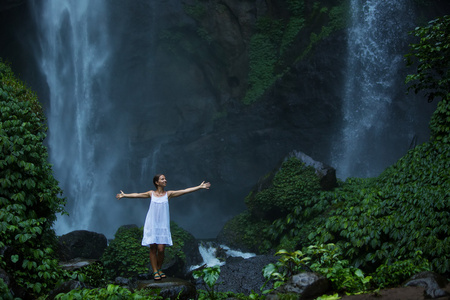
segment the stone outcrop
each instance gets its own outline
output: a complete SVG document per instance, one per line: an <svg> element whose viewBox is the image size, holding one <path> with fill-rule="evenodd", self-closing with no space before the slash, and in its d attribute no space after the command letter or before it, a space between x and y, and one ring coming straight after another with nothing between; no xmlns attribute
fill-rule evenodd
<svg viewBox="0 0 450 300"><path fill-rule="evenodd" d="M163 297L163 299L179 299L181 300L196 299L197 292L196 288L193 284L188 281L176 278L169 277L160 281L154 281L153 279L147 280L139 280L133 283L133 288L138 290L145 289L149 289L159 291L159 295Z"/></svg>
<svg viewBox="0 0 450 300"><path fill-rule="evenodd" d="M434 299L446 296L449 296L449 293L442 289L446 287L448 280L442 276L434 272L426 271L427 272L422 272L415 275L410 278L404 285L407 286L423 287L425 289L424 292L425 297L428 298Z"/></svg>
<svg viewBox="0 0 450 300"><path fill-rule="evenodd" d="M329 282L326 278L316 273L307 272L293 275L287 283L278 288L273 292L268 295L266 299L271 300L276 300L283 299L282 295L287 294L293 295L298 295L298 299L312 299L318 296L325 294L329 290L330 286Z"/></svg>
<svg viewBox="0 0 450 300"><path fill-rule="evenodd" d="M99 259L103 253L107 246L107 240L105 235L99 233L83 230L77 230L61 236L58 240L59 250L58 252L60 260L64 261L68 261L77 258L95 259Z"/></svg>
<svg viewBox="0 0 450 300"><path fill-rule="evenodd" d="M304 163L307 167L310 166L314 168L316 172L316 174L319 178L320 184L322 189L326 191L331 190L337 186L336 170L333 168L321 162L315 160L309 156L302 152L298 151L293 151L287 158L291 157L295 157Z"/></svg>
<svg viewBox="0 0 450 300"><path fill-rule="evenodd" d="M225 265L220 267L220 275L217 281L217 290L221 292L228 292L241 293L247 295L251 294L253 291L258 293L266 281L261 271L267 264L276 262L277 258L272 255L258 255L253 257L245 259L241 257L228 257L225 262ZM196 281L197 289L207 290L202 280L200 279ZM265 289L269 289L272 288L272 283L270 282L266 284Z"/></svg>

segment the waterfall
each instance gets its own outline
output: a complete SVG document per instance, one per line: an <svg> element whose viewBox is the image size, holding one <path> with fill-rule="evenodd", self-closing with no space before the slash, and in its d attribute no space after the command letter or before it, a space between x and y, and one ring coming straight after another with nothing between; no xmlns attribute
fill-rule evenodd
<svg viewBox="0 0 450 300"><path fill-rule="evenodd" d="M104 128L109 125L102 120L111 112L111 105L108 100L109 76L104 70L110 62L109 39L108 28L105 22L107 10L103 1L78 0L74 1L31 1L38 29L39 48L37 61L48 85L49 106L47 110L49 156L54 170L55 177L60 183L67 201L66 209L71 217L63 216L59 217L55 226L57 233L65 233L71 230L92 228L92 219L99 215L96 209L105 192L110 190L109 176L114 165L115 155L103 138Z"/></svg>
<svg viewBox="0 0 450 300"><path fill-rule="evenodd" d="M403 57L408 31L413 28L411 13L407 1L403 0L388 1L382 0L351 0L350 19L351 24L348 29L348 48L346 78L346 83L344 89L342 114L343 120L342 131L335 142L333 164L337 171L338 177L344 179L348 177L369 177L376 176L406 150L402 145L407 145L413 133L404 133L396 119L393 109L397 97L404 96L403 78L399 71L404 65ZM399 136L405 134L406 141L395 139L392 135L393 131Z"/></svg>

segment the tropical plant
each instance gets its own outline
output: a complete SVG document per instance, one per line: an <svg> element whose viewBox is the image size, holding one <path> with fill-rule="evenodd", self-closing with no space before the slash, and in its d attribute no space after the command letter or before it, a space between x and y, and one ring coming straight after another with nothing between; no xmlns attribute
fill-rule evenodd
<svg viewBox="0 0 450 300"><path fill-rule="evenodd" d="M73 290L68 293L62 293L57 295L54 299L61 300L88 299L103 299L126 300L131 299L135 300L144 299L163 299L163 297L159 296L158 293L152 290L144 290L133 292L126 288L117 285L109 284L106 288L92 289L79 289Z"/></svg>
<svg viewBox="0 0 450 300"><path fill-rule="evenodd" d="M450 29L450 16L444 16L431 21L425 26L417 28L410 33L418 37L420 42L410 45L410 51L406 56L408 66L416 66L416 73L406 76L406 83L410 84L408 90L413 90L415 93L424 92L430 102L437 98L443 99L448 97L450 90L450 62L448 58L450 55L450 41L449 37Z"/></svg>
<svg viewBox="0 0 450 300"><path fill-rule="evenodd" d="M416 274L421 272L430 270L430 265L427 259L423 259L421 251L417 251L414 258L407 259L403 259L400 257L393 262L387 260L381 265L377 269L373 275L374 276L374 280L379 288L384 288L386 287L399 285L406 280L412 276Z"/></svg>
<svg viewBox="0 0 450 300"><path fill-rule="evenodd" d="M311 262L310 269L323 275L330 280L335 291L350 293L355 293L365 291L369 289L369 284L372 278L371 276L364 276L363 271L349 264L348 260L343 259L342 250L334 244L329 244L325 245L314 245L306 248L306 254L311 257Z"/></svg>
<svg viewBox="0 0 450 300"><path fill-rule="evenodd" d="M450 147L440 142L423 144L410 151L394 165L382 173L371 185L366 185L363 189L354 184L354 190L336 190L331 202L334 209L329 211L329 217L323 226L308 236L319 243L328 243L332 240L343 249L345 257L351 261L355 266L362 266L366 268L375 269L387 259L393 262L400 256L404 259L414 258L416 251L420 250L430 262L433 269L439 272L447 272L450 268L449 260L450 242L448 237L450 213L450 205L447 200L447 191L450 187L450 176L448 172ZM353 179L348 179L347 184L358 183Z"/></svg>
<svg viewBox="0 0 450 300"><path fill-rule="evenodd" d="M246 197L245 202L249 210L253 215L260 216L268 220L272 221L289 213L298 205L310 200L312 197L316 196L321 189L319 178L316 174L315 169L311 166L307 166L301 161L294 157L292 157L283 162L279 170L275 174L271 186L256 193L252 193Z"/></svg>
<svg viewBox="0 0 450 300"><path fill-rule="evenodd" d="M75 280L79 280L79 281L84 283L91 287L101 287L106 285L105 272L103 265L99 262L95 262L72 272L68 272L68 276Z"/></svg>
<svg viewBox="0 0 450 300"><path fill-rule="evenodd" d="M55 256L53 248L56 244L56 236L52 228L57 213L64 213L65 199L60 197L62 192L53 176L51 166L48 161L48 154L44 142L46 135L45 118L36 95L25 84L15 77L10 67L0 61L0 211L0 248L2 252L0 259L0 267L8 273L16 284L24 288L29 297L37 297L52 289L60 279L62 273Z"/></svg>
<svg viewBox="0 0 450 300"><path fill-rule="evenodd" d="M450 41L449 37L450 31L450 16L445 16L431 21L425 27L418 27L411 33L420 39L418 43L410 45L410 51L406 56L408 66L416 66L416 73L408 75L405 82L409 85L408 90L414 90L415 93L425 93L429 102L437 98L441 100L438 104L437 108L433 115L430 123L431 135L431 141L441 141L446 144L450 144L450 62L448 58L450 55Z"/></svg>
<svg viewBox="0 0 450 300"><path fill-rule="evenodd" d="M266 235L264 230L270 225L270 221L262 220L253 217L247 210L228 221L224 226L221 233L226 237L226 244L230 247L236 248L247 251L259 253L266 253L272 246L267 235Z"/></svg>
<svg viewBox="0 0 450 300"><path fill-rule="evenodd" d="M271 280L275 281L274 282L273 287L275 289L286 283L291 276L304 271L308 269L307 266L308 262L311 258L306 256L302 251L298 250L291 252L282 249L275 254L281 256L276 263L271 263L267 265L263 268L263 275L266 279L266 283L263 287ZM264 290L264 293L268 293L274 289Z"/></svg>
<svg viewBox="0 0 450 300"><path fill-rule="evenodd" d="M102 256L101 259L105 269L106 278L112 279L118 276L125 277L131 277L135 275L148 272L149 256L149 251L147 247L143 247L141 243L143 232L142 228L134 227L120 227L115 234L114 239L109 244Z"/></svg>
<svg viewBox="0 0 450 300"><path fill-rule="evenodd" d="M325 245L314 245L304 248L303 251L297 250L293 252L289 252L285 250L278 251L276 254L281 256L279 260L274 264L269 264L263 268L263 276L267 279L266 283L270 280L274 281L274 289L286 283L289 278L295 274L311 270L324 276L330 280L335 291L353 293L368 290L371 276L364 276L362 270L349 265L349 261L342 259L342 252L340 248L332 243ZM267 293L273 290L272 289L263 291Z"/></svg>
<svg viewBox="0 0 450 300"><path fill-rule="evenodd" d="M206 298L203 299L218 299L217 284L216 284L218 279L220 275L220 266L212 266L214 267L209 267L203 268L199 270L195 270L193 273L193 277L196 279L201 278L205 284L206 290L207 288Z"/></svg>

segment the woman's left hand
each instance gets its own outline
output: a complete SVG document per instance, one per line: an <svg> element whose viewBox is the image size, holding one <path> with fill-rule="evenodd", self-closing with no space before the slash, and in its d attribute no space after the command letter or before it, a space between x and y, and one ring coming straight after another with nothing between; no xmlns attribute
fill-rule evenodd
<svg viewBox="0 0 450 300"><path fill-rule="evenodd" d="M200 188L206 189L210 189L208 188L212 185L208 182L204 183L206 182L204 181L200 184Z"/></svg>

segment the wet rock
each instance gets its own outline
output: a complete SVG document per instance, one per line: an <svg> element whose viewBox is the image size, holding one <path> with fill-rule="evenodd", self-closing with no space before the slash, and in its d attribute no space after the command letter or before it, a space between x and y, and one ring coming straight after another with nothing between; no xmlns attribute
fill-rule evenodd
<svg viewBox="0 0 450 300"><path fill-rule="evenodd" d="M279 294L293 294L298 295L298 299L307 299L316 297L324 294L328 291L330 287L329 282L325 277L321 276L316 273L309 272L305 272L293 276L287 283L282 286L278 288L272 293L267 296L267 300L276 300L281 299Z"/></svg>
<svg viewBox="0 0 450 300"><path fill-rule="evenodd" d="M434 272L426 271L427 272L422 272L415 275L410 278L405 284L405 286L412 286L421 287L425 288L424 294L426 298L430 298L433 299L450 295L446 291L442 290L444 289L447 283L446 279L440 275Z"/></svg>
<svg viewBox="0 0 450 300"><path fill-rule="evenodd" d="M99 263L99 261L95 259L88 259L76 258L69 261L60 262L60 266L65 270L68 270L72 271L77 270L90 265L92 264Z"/></svg>
<svg viewBox="0 0 450 300"><path fill-rule="evenodd" d="M73 290L87 288L87 286L83 283L79 281L75 280L71 280L66 282L65 282L50 292L47 299L49 300L53 300L58 294L63 293L68 293Z"/></svg>
<svg viewBox="0 0 450 300"><path fill-rule="evenodd" d="M221 266L221 270L219 278L217 281L219 291L224 292L242 293L248 295L253 291L259 293L266 280L263 276L262 271L265 266L270 263L274 263L277 259L271 255L260 255L245 259L240 257L231 257L227 258L225 265ZM206 290L203 282L199 281L197 283L197 289L201 289ZM266 286L267 290L273 286L270 283Z"/></svg>
<svg viewBox="0 0 450 300"><path fill-rule="evenodd" d="M149 280L138 280L136 283L136 289L140 290L145 289L151 289L160 291L159 295L163 297L163 299L178 299L182 300L186 299L195 299L197 294L196 287L191 283L187 281L181 279L175 278L167 278L159 281Z"/></svg>
<svg viewBox="0 0 450 300"><path fill-rule="evenodd" d="M315 160L304 153L299 151L292 151L288 157L295 157L301 161L307 166L312 166L315 170L320 179L320 185L323 190L330 190L338 186L337 185L336 170L333 168L321 162Z"/></svg>
<svg viewBox="0 0 450 300"><path fill-rule="evenodd" d="M105 235L94 232L83 230L78 230L69 233L60 237L58 241L59 246L58 253L60 260L64 261L68 261L77 258L95 259L99 259L103 253L107 246L107 240Z"/></svg>
<svg viewBox="0 0 450 300"><path fill-rule="evenodd" d="M125 286L129 284L129 279L122 277L116 277L115 280L115 284L118 285Z"/></svg>

